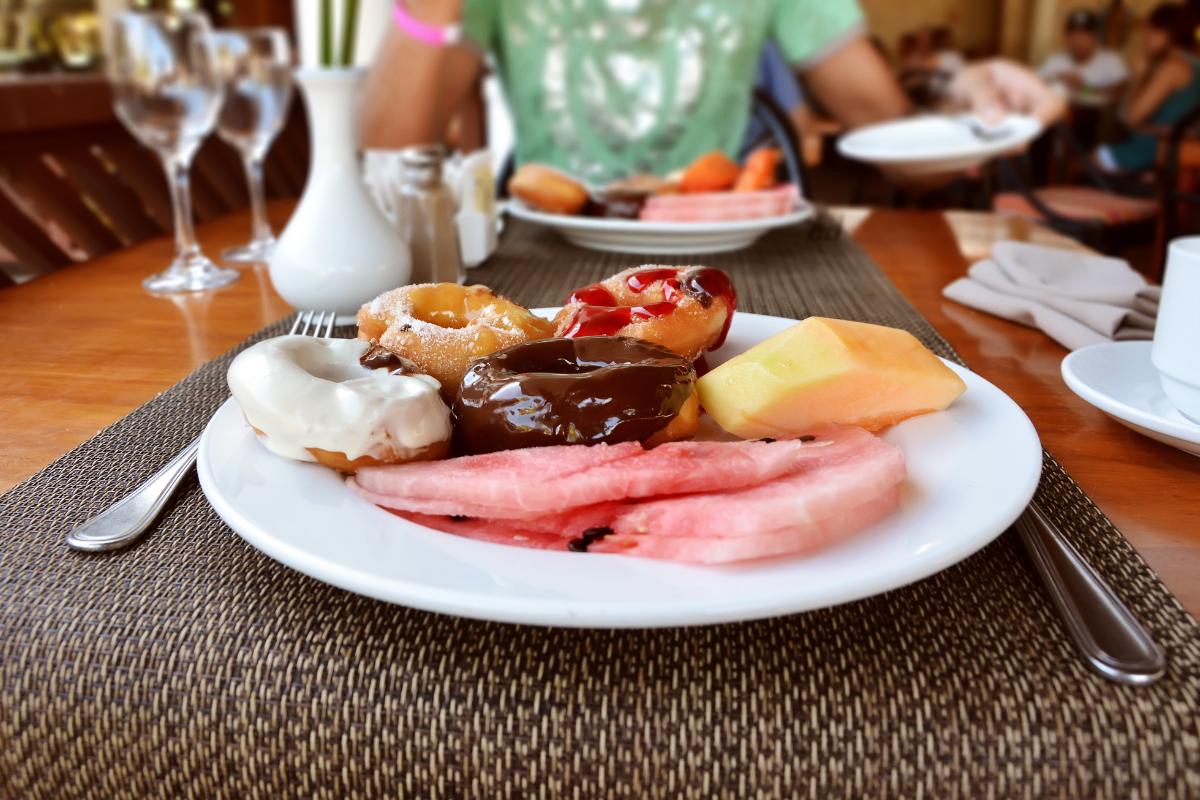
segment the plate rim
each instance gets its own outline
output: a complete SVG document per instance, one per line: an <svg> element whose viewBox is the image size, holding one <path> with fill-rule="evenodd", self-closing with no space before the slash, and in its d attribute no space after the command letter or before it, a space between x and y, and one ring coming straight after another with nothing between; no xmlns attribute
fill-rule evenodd
<svg viewBox="0 0 1200 800"><path fill-rule="evenodd" d="M645 222L638 220L545 213L532 209L515 199L510 199L505 205L505 211L518 219L558 230L581 230L600 233L623 234L633 236L664 236L694 234L702 232L708 234L729 234L765 231L798 223L810 218L815 212L815 205L803 198L798 198L799 208L784 215L718 222Z"/></svg>
<svg viewBox="0 0 1200 800"><path fill-rule="evenodd" d="M202 491L215 511L243 541L279 563L335 587L382 601L431 612L500 623L588 629L643 629L698 626L752 621L818 610L867 598L911 584L937 574L982 550L1010 527L1031 500L1040 480L1042 449L1035 427L1018 404L998 387L964 366L940 359L969 383L976 380L1012 408L1035 451L1036 461L1013 500L997 510L997 518L1005 521L996 529L938 551L935 557L823 593L821 602L798 601L797 595L779 596L767 602L666 606L660 604L648 613L643 603L611 601L563 604L535 604L531 599L482 595L379 578L332 563L259 528L234 507L217 490L209 454L214 432L223 414L241 414L231 397L214 412L201 436L197 468ZM738 312L742 316L793 322L788 318ZM507 545L473 542L479 546L512 548ZM427 534L444 537L448 534L421 528ZM630 610L637 610L636 619L627 615ZM374 511L386 516L386 511L372 507Z"/></svg>
<svg viewBox="0 0 1200 800"><path fill-rule="evenodd" d="M1124 422L1134 424L1193 445L1200 445L1200 426L1194 429L1165 417L1140 409L1099 390L1083 379L1077 371L1077 363L1102 351L1127 351L1131 356L1135 350L1144 348L1147 352L1147 363L1152 342L1146 341L1126 341L1122 342L1105 342L1078 349L1068 354L1061 363L1060 370L1065 383L1078 397L1099 410Z"/></svg>
<svg viewBox="0 0 1200 800"><path fill-rule="evenodd" d="M870 124L848 131L837 139L838 153L853 160L871 164L902 165L950 163L973 159L984 160L998 154L1023 145L1036 138L1044 130L1044 126L1035 116L1022 114L1013 114L1008 117L1018 119L1023 123L1030 123L1029 130L1012 138L993 142L980 142L977 149L958 149L937 156L899 153L881 155L863 153L854 146L854 138L891 127L910 124L915 121L935 119L954 120L956 116L941 114L924 114L916 116Z"/></svg>

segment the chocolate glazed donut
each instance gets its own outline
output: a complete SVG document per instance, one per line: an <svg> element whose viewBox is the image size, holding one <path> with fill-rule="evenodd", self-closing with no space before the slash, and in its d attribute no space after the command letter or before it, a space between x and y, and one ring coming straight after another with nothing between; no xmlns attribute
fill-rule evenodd
<svg viewBox="0 0 1200 800"><path fill-rule="evenodd" d="M664 347L625 337L597 336L572 339L545 339L516 345L475 361L464 376L454 408L457 450L464 453L477 454L519 448L568 444L590 444L638 441L651 445L692 435L698 424L699 407L695 389L695 372L690 364Z"/></svg>

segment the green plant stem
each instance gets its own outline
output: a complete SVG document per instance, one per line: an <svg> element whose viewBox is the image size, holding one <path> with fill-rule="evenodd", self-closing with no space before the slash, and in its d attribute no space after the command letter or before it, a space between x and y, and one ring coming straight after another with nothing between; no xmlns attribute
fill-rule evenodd
<svg viewBox="0 0 1200 800"><path fill-rule="evenodd" d="M333 63L333 13L332 6L333 0L321 0L320 13L320 62L322 67L331 67Z"/></svg>
<svg viewBox="0 0 1200 800"><path fill-rule="evenodd" d="M358 0L346 0L345 14L341 47L341 66L346 67L352 67L354 63L359 5Z"/></svg>

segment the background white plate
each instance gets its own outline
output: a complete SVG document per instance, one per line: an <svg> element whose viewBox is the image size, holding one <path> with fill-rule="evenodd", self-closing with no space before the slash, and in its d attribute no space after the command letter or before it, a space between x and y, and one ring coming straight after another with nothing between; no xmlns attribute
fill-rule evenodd
<svg viewBox="0 0 1200 800"><path fill-rule="evenodd" d="M845 157L869 163L895 173L917 176L962 172L999 155L1022 147L1040 134L1043 125L1036 118L1024 115L1010 115L988 127L1006 131L1007 135L987 142L975 135L963 118L946 115L927 115L863 127L842 136L837 143L838 150Z"/></svg>
<svg viewBox="0 0 1200 800"><path fill-rule="evenodd" d="M554 229L571 243L584 248L603 251L654 254L691 254L734 251L748 247L769 230L799 223L813 215L813 207L803 200L798 200L799 205L796 211L782 216L724 222L696 222L686 223L652 222L544 213L530 209L517 201L509 201L507 210L515 217Z"/></svg>
<svg viewBox="0 0 1200 800"><path fill-rule="evenodd" d="M1183 416L1166 397L1151 359L1152 343L1147 340L1098 344L1068 354L1061 366L1062 375L1069 388L1087 402L1133 430L1196 456L1200 456L1200 427Z"/></svg>
<svg viewBox="0 0 1200 800"><path fill-rule="evenodd" d="M910 420L891 429L883 438L904 449L909 471L899 512L859 535L817 553L725 567L690 566L624 556L538 551L478 542L416 526L366 502L347 489L338 474L318 466L281 459L260 446L232 399L216 413L202 437L198 466L201 485L219 515L250 544L279 561L327 583L379 599L423 609L495 621L577 627L646 627L692 625L762 618L830 606L883 592L931 575L979 550L1010 525L1031 499L1041 471L1041 449L1034 428L1020 408L997 388L965 369L952 365L969 387L948 411ZM708 357L713 365L794 324L794 320L738 313L725 346Z"/></svg>

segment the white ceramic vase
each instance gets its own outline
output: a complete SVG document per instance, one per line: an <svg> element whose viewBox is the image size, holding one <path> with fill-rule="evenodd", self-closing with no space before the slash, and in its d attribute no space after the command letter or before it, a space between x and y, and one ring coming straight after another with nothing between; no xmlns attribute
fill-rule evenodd
<svg viewBox="0 0 1200 800"><path fill-rule="evenodd" d="M411 271L409 248L379 210L362 180L357 154L357 126L358 100L365 73L360 69L301 69L296 70L295 77L306 102L311 142L311 168L301 200L279 238L269 262L269 274L278 293L294 308L332 310L343 316L353 316L361 305L379 294L409 282Z"/></svg>

